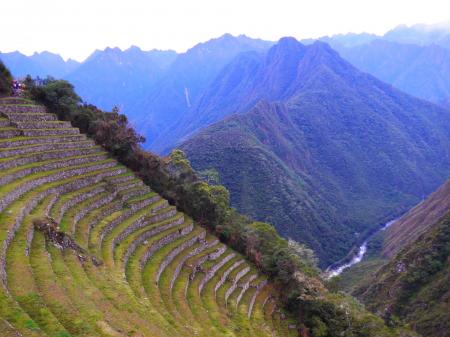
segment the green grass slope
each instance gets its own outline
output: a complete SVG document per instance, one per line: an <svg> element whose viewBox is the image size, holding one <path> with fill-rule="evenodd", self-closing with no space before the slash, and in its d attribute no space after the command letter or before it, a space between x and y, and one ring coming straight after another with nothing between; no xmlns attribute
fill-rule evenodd
<svg viewBox="0 0 450 337"><path fill-rule="evenodd" d="M0 133L0 336L51 336L57 337L80 336L92 337L99 336L295 336L299 328L281 308L275 287L242 256L227 247L184 214L179 212L95 144L66 122L55 128L49 128L55 121L55 115L47 113L44 108L24 99L0 99L1 126ZM267 314L264 305L270 297L278 310ZM235 272L222 280L222 276L238 261Z"/></svg>

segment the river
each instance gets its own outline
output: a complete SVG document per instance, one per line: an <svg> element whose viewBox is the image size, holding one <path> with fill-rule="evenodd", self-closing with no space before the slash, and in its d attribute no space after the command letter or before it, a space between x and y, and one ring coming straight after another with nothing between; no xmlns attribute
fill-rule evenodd
<svg viewBox="0 0 450 337"><path fill-rule="evenodd" d="M367 244L370 239L379 232L385 230L394 223L397 219L395 219L388 222L384 225L376 232L373 234L366 240L362 243L358 250L357 254L353 256L353 257L350 261L343 264L335 267L326 271L326 278L329 279L336 276L340 275L343 271L360 262L361 262L365 255L367 251Z"/></svg>

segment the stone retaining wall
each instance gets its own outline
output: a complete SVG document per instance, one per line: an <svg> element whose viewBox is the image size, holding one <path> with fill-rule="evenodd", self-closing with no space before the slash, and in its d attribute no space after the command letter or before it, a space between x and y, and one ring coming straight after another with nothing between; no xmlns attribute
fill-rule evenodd
<svg viewBox="0 0 450 337"><path fill-rule="evenodd" d="M190 223L189 225L185 227L180 230L167 235L151 245L149 248L141 258L140 261L140 265L141 269L144 267L147 262L155 252L164 246L188 234L192 231L194 227L193 223Z"/></svg>
<svg viewBox="0 0 450 337"><path fill-rule="evenodd" d="M257 286L255 292L252 297L248 308L248 312L247 316L250 320L252 314L254 305L257 297L261 291L268 283L268 281L266 280L262 280Z"/></svg>
<svg viewBox="0 0 450 337"><path fill-rule="evenodd" d="M130 256L134 253L138 246L144 242L148 239L154 236L167 230L180 225L184 223L184 217L180 218L172 221L160 226L151 228L140 235L133 240L128 247L123 257L123 261L124 265L126 265ZM114 244L119 244L126 237L124 236L118 241Z"/></svg>
<svg viewBox="0 0 450 337"><path fill-rule="evenodd" d="M191 273L189 275L188 282L186 283L185 290L185 296L187 296L187 292L189 285L189 283L193 281L196 276L198 272L204 272L203 268L202 270L202 265L206 262L210 260L212 260L212 261L217 259L226 251L227 247L225 246L221 246L213 252L205 255L197 259L193 265L188 265L191 269ZM214 245L218 244L220 240L214 240Z"/></svg>
<svg viewBox="0 0 450 337"><path fill-rule="evenodd" d="M91 211L101 207L111 202L116 196L114 193L110 193L88 204L76 214L73 220L71 227L71 233L74 233L77 223L87 214Z"/></svg>
<svg viewBox="0 0 450 337"><path fill-rule="evenodd" d="M90 157L91 161L102 160L106 159L107 157L106 153L102 152L95 148L88 148L84 149L70 149L47 152L37 152L29 155L14 158L0 162L0 170L5 170L29 164L34 164L34 163L57 159L61 159L67 157L72 157L85 155L89 155L94 153L98 153L98 155L94 157Z"/></svg>
<svg viewBox="0 0 450 337"><path fill-rule="evenodd" d="M101 231L99 238L99 245L101 246L103 242L104 237L112 231L113 229L127 218L133 214L137 211L155 202L160 199L160 195L156 195L148 199L146 199L140 202L136 205L132 205L130 209L125 211L118 217L105 226Z"/></svg>
<svg viewBox="0 0 450 337"><path fill-rule="evenodd" d="M10 123L9 120L0 120L0 128L3 128L10 127Z"/></svg>
<svg viewBox="0 0 450 337"><path fill-rule="evenodd" d="M10 203L18 198L27 192L44 184L53 182L65 179L95 171L103 169L111 168L116 166L116 162L108 162L106 163L98 164L79 168L64 170L57 172L53 174L28 181L23 184L16 187L16 189L3 196L0 200L0 212L4 210Z"/></svg>
<svg viewBox="0 0 450 337"><path fill-rule="evenodd" d="M55 219L57 223L61 222L62 217L63 217L67 210L71 208L89 198L99 194L105 191L105 190L104 186L100 186L94 189L78 194L61 205L57 218Z"/></svg>
<svg viewBox="0 0 450 337"><path fill-rule="evenodd" d="M239 260L241 261L237 261L231 266L223 273L221 278L217 283L215 286L214 293L215 291L215 297L217 294L217 292L220 287L226 282L230 273L239 266L246 261L242 260Z"/></svg>
<svg viewBox="0 0 450 337"><path fill-rule="evenodd" d="M3 113L45 113L47 112L45 107L44 106L32 105L16 105L0 104L0 112Z"/></svg>
<svg viewBox="0 0 450 337"><path fill-rule="evenodd" d="M79 142L88 140L84 134L77 134L79 135L67 136L53 136L37 138L22 139L18 140L10 141L6 140L0 142L0 148L8 148L22 146L38 144L53 144L67 142Z"/></svg>
<svg viewBox="0 0 450 337"><path fill-rule="evenodd" d="M247 266L236 274L236 276L233 282L231 287L228 289L227 290L225 294L225 300L226 304L229 297L236 289L238 287L238 283L240 279L246 275L250 270L250 267Z"/></svg>
<svg viewBox="0 0 450 337"><path fill-rule="evenodd" d="M209 244L204 241L199 247L197 247L184 256L178 264L172 276L170 287L170 291L174 290L173 289L174 284L180 273L183 267L185 262L190 258L201 253L201 252L210 247L210 244Z"/></svg>
<svg viewBox="0 0 450 337"><path fill-rule="evenodd" d="M200 296L201 294L203 289L207 282L209 282L215 275L219 269L223 267L226 263L236 256L235 252L228 255L218 263L211 268L207 271L204 277L200 282L199 286L198 287L198 292Z"/></svg>
<svg viewBox="0 0 450 337"><path fill-rule="evenodd" d="M242 289L238 296L236 300L236 308L238 308L240 302L245 293L250 287L250 283L256 279L257 279L258 275L256 274L254 274L249 277L249 278L245 283L240 285L240 286Z"/></svg>
<svg viewBox="0 0 450 337"><path fill-rule="evenodd" d="M27 137L39 137L43 136L62 135L75 135L80 134L79 129L75 128L64 128L60 129L22 129L20 130L23 135Z"/></svg>
<svg viewBox="0 0 450 337"><path fill-rule="evenodd" d="M132 175L129 175L125 176L117 177L105 180L107 183L118 184L134 179L136 178Z"/></svg>
<svg viewBox="0 0 450 337"><path fill-rule="evenodd" d="M6 262L6 252L23 220L42 199L51 194L55 194L57 195L85 187L97 183L102 179L106 177L120 174L125 172L125 169L121 168L117 168L116 170L102 172L92 176L83 178L60 185L44 191L40 193L32 199L28 201L24 207L19 212L12 227L7 232L6 238L3 242L0 252L0 279L7 289ZM29 252L31 242L33 235L29 233L27 236L26 253ZM3 205L2 211L5 206Z"/></svg>
<svg viewBox="0 0 450 337"><path fill-rule="evenodd" d="M49 163L39 166L32 167L16 171L10 174L0 177L0 185L6 184L32 174L47 171L66 168L73 166L87 164L93 162L92 157L81 157L79 158L67 159L63 161L53 162L54 163ZM96 161L106 159L99 156Z"/></svg>
<svg viewBox="0 0 450 337"><path fill-rule="evenodd" d="M206 231L203 230L200 234L194 237L189 240L185 241L181 244L174 248L164 259L160 264L160 265L156 278L156 283L159 284L159 280L161 275L163 272L167 267L174 259L174 258L184 250L188 248L193 246L196 243L198 243L205 240L206 235Z"/></svg>
<svg viewBox="0 0 450 337"><path fill-rule="evenodd" d="M128 236L133 232L150 224L162 221L175 216L177 212L176 213L176 209L175 212L164 212L155 216L149 217L144 215L137 220L132 224L122 231L119 235L114 238L113 243L113 247L119 244ZM181 221L180 224L184 222L184 214L177 221Z"/></svg>
<svg viewBox="0 0 450 337"><path fill-rule="evenodd" d="M53 121L11 121L11 125L12 125L22 130L27 129L57 129L70 128L73 126L69 123L71 122Z"/></svg>
<svg viewBox="0 0 450 337"><path fill-rule="evenodd" d="M17 137L21 135L22 135L21 131L17 129L13 129L3 130L0 129L0 139L12 138Z"/></svg>
<svg viewBox="0 0 450 337"><path fill-rule="evenodd" d="M56 121L58 120L56 115L55 114L47 113L5 113L3 114L13 122L30 121Z"/></svg>
<svg viewBox="0 0 450 337"><path fill-rule="evenodd" d="M63 143L35 145L27 147L22 147L7 149L0 149L0 158L4 158L22 155L30 153L49 151L56 150L61 150L68 149L66 150L75 149L96 149L100 150L100 147L93 147L96 145L92 142L72 142L70 143Z"/></svg>

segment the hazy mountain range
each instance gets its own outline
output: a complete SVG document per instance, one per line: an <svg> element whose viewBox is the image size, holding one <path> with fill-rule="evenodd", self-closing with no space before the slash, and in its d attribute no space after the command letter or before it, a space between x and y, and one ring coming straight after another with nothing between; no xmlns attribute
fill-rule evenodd
<svg viewBox="0 0 450 337"><path fill-rule="evenodd" d="M0 53L0 59L4 62L15 77L24 77L29 74L34 77L39 77L44 78L49 75L57 78L61 78L73 72L81 63L70 59L65 61L60 55L48 52L35 53L31 56L27 56L17 51L16 52L4 53Z"/></svg>

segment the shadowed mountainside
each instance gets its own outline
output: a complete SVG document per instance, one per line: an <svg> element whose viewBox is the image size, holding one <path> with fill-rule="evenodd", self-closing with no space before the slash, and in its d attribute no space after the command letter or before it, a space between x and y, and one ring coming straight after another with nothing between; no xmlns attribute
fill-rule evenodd
<svg viewBox="0 0 450 337"><path fill-rule="evenodd" d="M219 172L223 184L229 188L233 203L238 209L258 219L274 223L282 234L308 244L315 249L324 265L343 257L351 246L380 224L401 213L437 188L449 176L450 112L433 104L411 97L356 69L325 44L319 42L307 48L293 39L284 39L264 55L246 54L233 61L226 71L229 77L218 77L201 101L207 109L198 110L195 121L208 120L212 122L236 111L244 111L259 100L280 101L284 103L262 103L248 113L236 114L203 130L181 145L197 170L213 168ZM238 89L225 95L229 87ZM234 102L233 107L226 109L228 102Z"/></svg>

